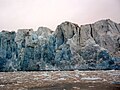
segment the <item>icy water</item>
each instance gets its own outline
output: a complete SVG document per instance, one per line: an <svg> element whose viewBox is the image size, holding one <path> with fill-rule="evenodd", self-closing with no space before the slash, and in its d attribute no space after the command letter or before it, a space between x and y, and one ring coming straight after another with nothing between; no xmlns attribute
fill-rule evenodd
<svg viewBox="0 0 120 90"><path fill-rule="evenodd" d="M42 71L36 72L0 72L0 90L120 90L120 70L116 70L98 71L80 71L77 70L73 71L46 71L40 72Z"/></svg>
<svg viewBox="0 0 120 90"><path fill-rule="evenodd" d="M81 83L75 83L71 84L67 84L61 85L63 84L52 86L40 88L35 87L37 88L32 88L28 90L120 90L120 84L108 84L94 83L86 83L88 84L84 83L85 84Z"/></svg>

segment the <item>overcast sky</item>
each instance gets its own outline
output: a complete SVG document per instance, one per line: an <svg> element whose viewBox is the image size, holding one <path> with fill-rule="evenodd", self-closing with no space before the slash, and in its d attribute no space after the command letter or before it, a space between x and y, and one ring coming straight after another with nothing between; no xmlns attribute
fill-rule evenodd
<svg viewBox="0 0 120 90"><path fill-rule="evenodd" d="M32 28L36 31L38 27L43 26L47 27L53 30L57 27L57 25L65 21L68 21L76 23L80 25L90 23L92 23L99 20L109 18L114 21L118 23L119 22L120 24L120 0L0 0L0 31L3 30L15 30L23 28Z"/></svg>

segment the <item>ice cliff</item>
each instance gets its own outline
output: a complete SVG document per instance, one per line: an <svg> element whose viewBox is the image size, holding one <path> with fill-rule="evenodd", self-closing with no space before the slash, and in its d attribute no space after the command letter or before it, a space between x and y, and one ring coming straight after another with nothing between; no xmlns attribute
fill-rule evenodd
<svg viewBox="0 0 120 90"><path fill-rule="evenodd" d="M79 26L76 24L67 21L62 23L63 24L58 25L55 31L50 30L49 28L43 27L39 27L37 31L33 31L32 29L20 29L16 32L18 33L5 31L0 32L0 71L24 71L45 70L71 70L78 69L83 70L83 69L87 70L96 69L120 69L120 24L118 24L114 22L109 19L104 20L98 21L92 24L83 25Z"/></svg>

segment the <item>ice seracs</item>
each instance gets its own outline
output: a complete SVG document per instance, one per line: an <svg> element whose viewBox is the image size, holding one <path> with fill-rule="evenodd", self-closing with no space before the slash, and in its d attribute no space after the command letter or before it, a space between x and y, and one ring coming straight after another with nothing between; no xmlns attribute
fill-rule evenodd
<svg viewBox="0 0 120 90"><path fill-rule="evenodd" d="M94 69L92 70L99 69L120 69L120 24L118 24L108 19L105 20L101 20L96 22L92 24L82 25L80 26L76 24L66 21L57 26L56 30L54 31L53 31L46 27L39 27L37 31L33 31L33 29L20 29L16 32L18 33L5 31L0 32L0 71L26 71L33 70L31 71L38 70L77 70L75 69L85 70L83 69L89 70Z"/></svg>

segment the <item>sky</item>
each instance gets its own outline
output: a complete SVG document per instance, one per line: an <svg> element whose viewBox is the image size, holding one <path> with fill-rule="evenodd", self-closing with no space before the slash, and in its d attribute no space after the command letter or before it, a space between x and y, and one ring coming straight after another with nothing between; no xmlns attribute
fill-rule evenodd
<svg viewBox="0 0 120 90"><path fill-rule="evenodd" d="M36 30L41 26L47 27L53 30L55 30L57 26L58 25L65 21L69 21L75 23L79 25L85 25L83 24L93 23L99 20L104 19L108 19L108 18L118 23L120 23L120 0L0 0L0 31L5 30L12 31L16 31L19 29L27 29L32 28L35 30Z"/></svg>

